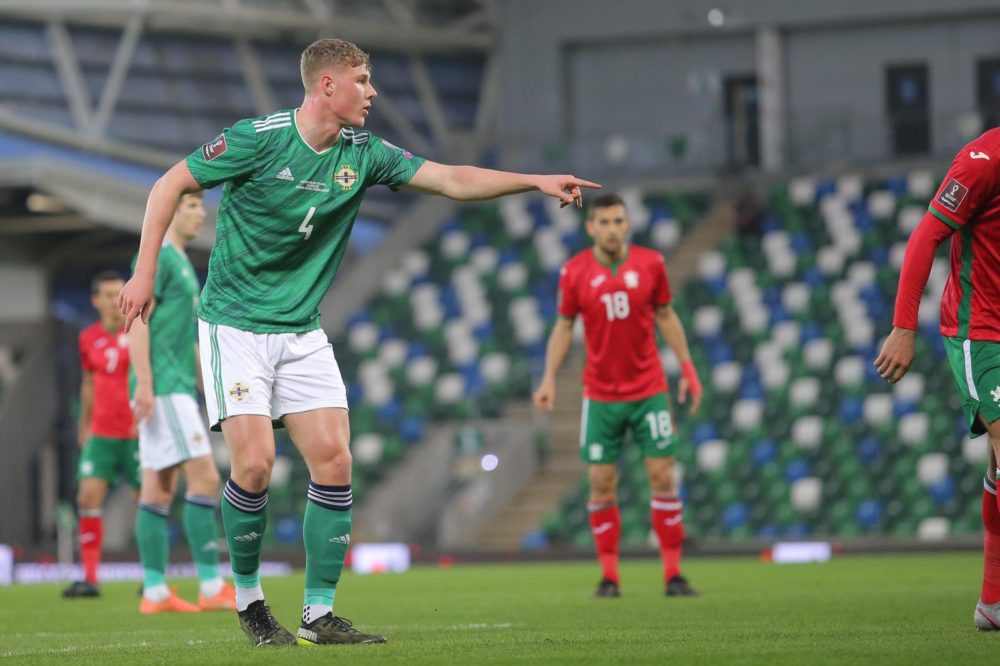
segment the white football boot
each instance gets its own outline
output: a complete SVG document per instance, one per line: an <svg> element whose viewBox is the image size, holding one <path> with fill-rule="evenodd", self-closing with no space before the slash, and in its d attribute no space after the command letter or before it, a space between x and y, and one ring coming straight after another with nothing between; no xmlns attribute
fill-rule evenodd
<svg viewBox="0 0 1000 666"><path fill-rule="evenodd" d="M1000 602L988 605L983 603L980 599L977 603L974 615L974 623L977 628L982 631L995 631L1000 630Z"/></svg>

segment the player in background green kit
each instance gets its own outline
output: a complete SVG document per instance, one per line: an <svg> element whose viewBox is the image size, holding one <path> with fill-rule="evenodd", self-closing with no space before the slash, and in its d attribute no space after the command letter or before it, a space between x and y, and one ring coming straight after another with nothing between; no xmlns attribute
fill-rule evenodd
<svg viewBox="0 0 1000 666"><path fill-rule="evenodd" d="M322 39L305 48L299 64L306 95L300 107L240 121L169 170L155 184L149 196L137 265L119 300L129 327L137 317L148 318L161 241L175 203L182 194L224 184L209 272L199 309L199 332L206 397L213 429L222 430L231 454L232 472L223 492L222 511L234 576L239 623L254 645L275 645L385 642L384 636L360 633L347 620L333 615L334 600L351 534L351 461L346 391L333 352L319 324L318 306L340 265L364 192L371 186L405 187L468 202L535 190L581 206L582 188L600 186L568 175L527 175L462 166L448 166L425 160L361 130L377 95L371 81L369 56L349 41ZM306 583L301 624L296 638L279 624L266 605L259 578L261 543L266 527L267 489L275 454L273 427L285 427L311 470L303 528L306 557Z"/></svg>
<svg viewBox="0 0 1000 666"><path fill-rule="evenodd" d="M146 326L142 321L129 330L133 408L139 427L139 447L142 478L136 524L136 534L144 576L140 613L147 614L235 609L235 590L219 576L216 506L220 481L197 401L199 375L197 345L197 310L199 285L195 270L185 252L186 244L198 234L206 216L200 192L181 197L158 258L158 267ZM187 603L168 588L164 579L169 550L167 520L181 470L187 482L182 524L199 576L199 604Z"/></svg>

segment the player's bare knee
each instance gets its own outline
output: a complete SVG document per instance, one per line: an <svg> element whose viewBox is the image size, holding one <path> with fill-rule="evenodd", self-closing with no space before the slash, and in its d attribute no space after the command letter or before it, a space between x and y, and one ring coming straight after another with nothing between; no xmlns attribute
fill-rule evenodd
<svg viewBox="0 0 1000 666"><path fill-rule="evenodd" d="M103 493L95 492L93 489L81 487L77 495L77 507L81 510L85 510L90 511L100 509L103 503Z"/></svg>
<svg viewBox="0 0 1000 666"><path fill-rule="evenodd" d="M995 459L1000 459L1000 419L987 424L983 419L987 430L987 433Z"/></svg>
<svg viewBox="0 0 1000 666"><path fill-rule="evenodd" d="M205 496L213 496L217 494L221 481L218 471L211 457L206 455L205 457L195 459L189 462L185 469L188 492Z"/></svg>
<svg viewBox="0 0 1000 666"><path fill-rule="evenodd" d="M268 487L274 460L274 456L257 458L243 461L238 466L234 464L232 470L232 477L240 487L250 492L262 492Z"/></svg>
<svg viewBox="0 0 1000 666"><path fill-rule="evenodd" d="M313 480L319 483L338 485L350 483L352 464L352 456L348 447L344 446L333 446L325 447L318 452L311 455L307 461Z"/></svg>
<svg viewBox="0 0 1000 666"><path fill-rule="evenodd" d="M659 495L671 495L676 493L676 485L672 468L668 470L659 470L655 473L651 472L649 476L649 482L652 493Z"/></svg>
<svg viewBox="0 0 1000 666"><path fill-rule="evenodd" d="M590 501L598 503L608 501L614 501L616 497L617 475L614 468L604 469L601 467L592 467L589 474L590 484Z"/></svg>

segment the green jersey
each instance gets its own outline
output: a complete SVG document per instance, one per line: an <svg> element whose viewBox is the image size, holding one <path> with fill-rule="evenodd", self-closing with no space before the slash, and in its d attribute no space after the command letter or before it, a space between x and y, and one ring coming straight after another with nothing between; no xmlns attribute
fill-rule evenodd
<svg viewBox="0 0 1000 666"><path fill-rule="evenodd" d="M196 356L199 285L195 270L186 254L169 241L164 240L158 260L153 292L157 304L149 321L149 349L154 395L165 395L181 393L197 396L197 371ZM130 383L134 391L135 377L130 368Z"/></svg>
<svg viewBox="0 0 1000 666"><path fill-rule="evenodd" d="M319 153L306 143L296 127L295 110L284 110L265 117L241 120L187 157L186 164L203 189L225 183L218 215L216 240L198 314L205 321L257 333L302 332L319 329L319 303L330 286L344 254L366 188L380 183L395 190L407 183L425 161L365 131L344 128L335 145Z"/></svg>

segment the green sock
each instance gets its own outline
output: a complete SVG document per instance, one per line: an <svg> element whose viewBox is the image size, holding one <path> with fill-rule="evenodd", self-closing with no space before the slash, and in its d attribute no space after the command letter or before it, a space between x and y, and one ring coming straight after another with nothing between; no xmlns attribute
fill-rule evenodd
<svg viewBox="0 0 1000 666"><path fill-rule="evenodd" d="M237 588L255 588L259 586L259 572L261 548L267 522L267 491L251 493L242 489L230 479L224 489L221 510L229 551L231 565L234 575L234 582Z"/></svg>
<svg viewBox="0 0 1000 666"><path fill-rule="evenodd" d="M143 585L145 589L150 589L156 586L165 584L165 573L169 550L169 543L167 525L167 516L169 512L169 507L144 503L140 503L136 521L136 537L143 569Z"/></svg>
<svg viewBox="0 0 1000 666"><path fill-rule="evenodd" d="M308 499L303 524L303 530L306 558L306 573L303 620L306 624L332 611L337 585L341 575L347 550L350 543L352 512L351 486L324 486L310 482Z"/></svg>
<svg viewBox="0 0 1000 666"><path fill-rule="evenodd" d="M186 536L197 571L199 581L203 583L219 579L218 560L217 527L214 501L207 497L188 495L185 502L183 514L183 522Z"/></svg>

